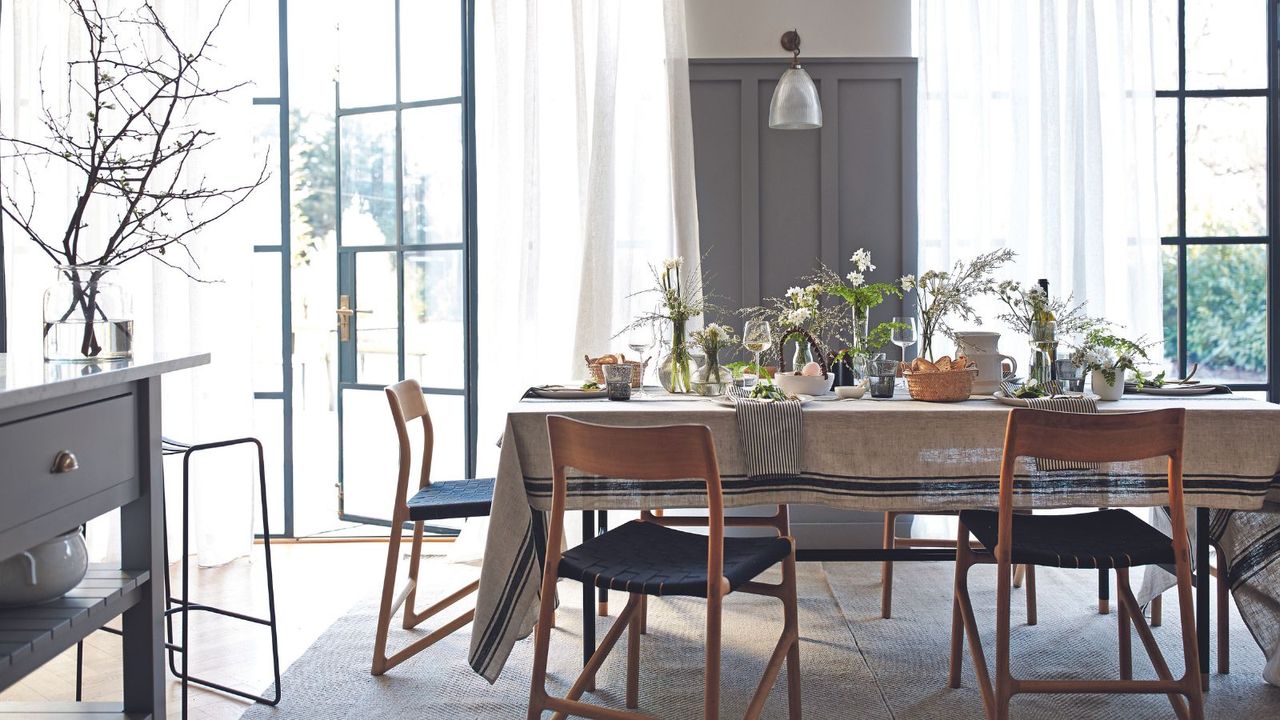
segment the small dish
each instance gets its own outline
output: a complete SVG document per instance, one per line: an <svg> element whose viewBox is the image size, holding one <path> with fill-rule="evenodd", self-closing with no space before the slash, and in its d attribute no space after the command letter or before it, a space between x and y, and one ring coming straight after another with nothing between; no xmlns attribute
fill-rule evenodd
<svg viewBox="0 0 1280 720"><path fill-rule="evenodd" d="M836 396L842 399L860 399L867 393L867 384L864 382L854 386L838 386L834 388Z"/></svg>

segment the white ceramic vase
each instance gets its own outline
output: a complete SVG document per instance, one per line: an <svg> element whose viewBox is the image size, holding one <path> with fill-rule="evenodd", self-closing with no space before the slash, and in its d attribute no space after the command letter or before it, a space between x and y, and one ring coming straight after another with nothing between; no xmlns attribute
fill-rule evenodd
<svg viewBox="0 0 1280 720"><path fill-rule="evenodd" d="M1124 371L1115 371L1115 384L1109 384L1102 371L1091 371L1091 382L1092 390L1102 401L1119 401L1124 393Z"/></svg>

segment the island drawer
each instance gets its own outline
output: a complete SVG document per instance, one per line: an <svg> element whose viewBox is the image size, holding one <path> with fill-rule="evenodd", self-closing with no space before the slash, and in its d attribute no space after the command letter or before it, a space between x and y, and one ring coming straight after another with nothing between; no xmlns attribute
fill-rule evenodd
<svg viewBox="0 0 1280 720"><path fill-rule="evenodd" d="M137 477L137 410L134 396L130 394L114 397L0 425L0 532L79 501ZM59 532L72 528L55 528Z"/></svg>

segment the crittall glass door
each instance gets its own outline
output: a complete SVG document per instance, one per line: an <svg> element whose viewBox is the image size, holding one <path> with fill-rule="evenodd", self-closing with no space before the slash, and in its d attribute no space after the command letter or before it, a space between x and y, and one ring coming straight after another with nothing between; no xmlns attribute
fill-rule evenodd
<svg viewBox="0 0 1280 720"><path fill-rule="evenodd" d="M344 11L339 33L341 61L335 86L335 151L338 170L337 195L337 390L340 518L351 521L386 522L391 513L398 462L396 440L383 387L413 377L423 386L435 433L432 478L441 479L468 477L474 463L472 374L474 349L470 328L474 310L473 213L470 206L471 160L468 42L468 10L463 0L365 0Z"/></svg>

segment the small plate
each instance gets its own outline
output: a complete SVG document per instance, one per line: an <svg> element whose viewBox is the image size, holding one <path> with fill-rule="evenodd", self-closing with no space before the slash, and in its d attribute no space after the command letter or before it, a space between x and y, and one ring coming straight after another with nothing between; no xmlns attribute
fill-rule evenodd
<svg viewBox="0 0 1280 720"><path fill-rule="evenodd" d="M991 396L1002 404L1013 407L1030 407L1028 399L1011 397L1006 395L1001 391L997 391ZM1074 394L1056 397L1082 397L1094 400L1100 399L1098 395L1090 393L1085 394Z"/></svg>
<svg viewBox="0 0 1280 720"><path fill-rule="evenodd" d="M1182 386L1171 386L1161 387L1145 386L1137 390L1137 393L1160 396L1189 396L1209 394L1217 390L1217 386L1213 385L1186 385Z"/></svg>
<svg viewBox="0 0 1280 720"><path fill-rule="evenodd" d="M735 401L727 395L722 395L714 398L709 398L716 403L728 407L735 407ZM814 400L813 396L803 394L795 396L802 406ZM743 398L742 401L751 402L776 402L772 400L762 400Z"/></svg>
<svg viewBox="0 0 1280 720"><path fill-rule="evenodd" d="M587 390L580 387L557 385L544 386L531 388L531 393L537 397L549 399L583 399L607 397L607 389L603 388L592 390Z"/></svg>

